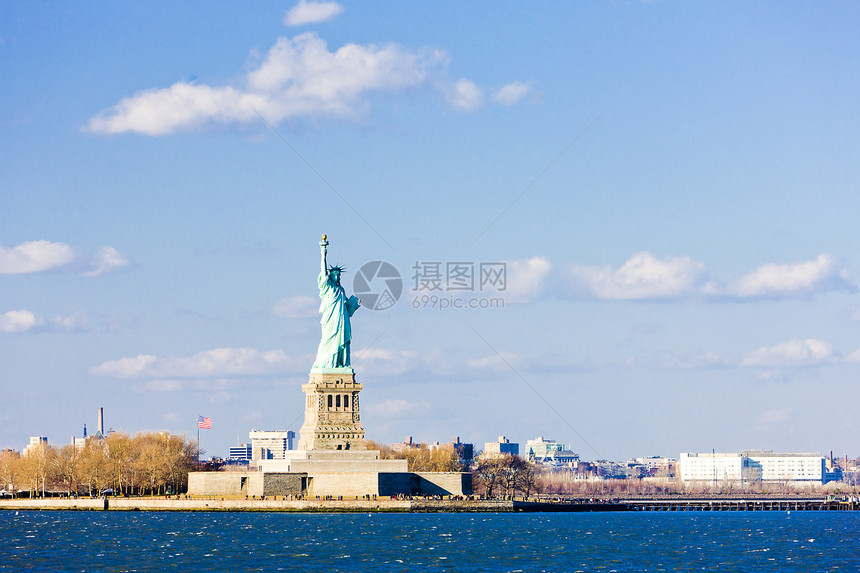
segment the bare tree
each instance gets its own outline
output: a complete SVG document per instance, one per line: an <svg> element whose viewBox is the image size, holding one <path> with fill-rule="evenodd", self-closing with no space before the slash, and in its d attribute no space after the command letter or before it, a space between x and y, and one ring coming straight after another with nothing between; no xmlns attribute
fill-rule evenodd
<svg viewBox="0 0 860 573"><path fill-rule="evenodd" d="M26 455L22 456L23 468L27 481L30 485L31 497L38 493L44 498L51 467L51 460L54 453L52 448L46 444L42 444L28 449Z"/></svg>
<svg viewBox="0 0 860 573"><path fill-rule="evenodd" d="M52 476L55 481L62 483L67 487L70 494L77 494L81 483L81 457L77 449L74 445L65 445L55 451L55 454L52 459Z"/></svg>
<svg viewBox="0 0 860 573"><path fill-rule="evenodd" d="M536 464L526 463L524 469L520 474L517 489L522 493L525 498L529 498L532 492L536 491L539 486L540 480L540 472Z"/></svg>
<svg viewBox="0 0 860 573"><path fill-rule="evenodd" d="M19 453L11 450L5 450L0 453L0 489L5 489L13 492L12 495L14 495L18 488L17 483L20 470L20 459L21 457Z"/></svg>
<svg viewBox="0 0 860 573"><path fill-rule="evenodd" d="M458 472L465 470L460 461L459 455L456 451L440 448L430 448L425 444L421 444L396 451L387 445L371 441L367 441L367 448L379 450L382 459L407 459L409 472Z"/></svg>

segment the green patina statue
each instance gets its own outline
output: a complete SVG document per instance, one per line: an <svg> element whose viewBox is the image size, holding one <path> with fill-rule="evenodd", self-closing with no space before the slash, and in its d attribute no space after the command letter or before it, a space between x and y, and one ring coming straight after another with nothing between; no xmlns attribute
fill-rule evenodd
<svg viewBox="0 0 860 573"><path fill-rule="evenodd" d="M347 297L340 283L341 274L345 269L337 265L328 268L326 260L328 241L324 234L320 242L321 256L321 270L318 280L321 302L320 307L322 335L313 369L325 369L350 368L350 351L351 333L350 318L360 306L360 300L354 296Z"/></svg>

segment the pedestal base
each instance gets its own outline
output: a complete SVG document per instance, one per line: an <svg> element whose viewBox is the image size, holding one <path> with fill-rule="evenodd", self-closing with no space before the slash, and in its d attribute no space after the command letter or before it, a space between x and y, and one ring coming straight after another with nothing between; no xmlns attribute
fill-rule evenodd
<svg viewBox="0 0 860 573"><path fill-rule="evenodd" d="M353 450L366 450L365 431L360 422L359 393L362 388L361 384L355 381L354 371L350 368L336 369L311 370L309 382L301 387L306 395L305 421L300 431L298 450L334 450L338 451Z"/></svg>

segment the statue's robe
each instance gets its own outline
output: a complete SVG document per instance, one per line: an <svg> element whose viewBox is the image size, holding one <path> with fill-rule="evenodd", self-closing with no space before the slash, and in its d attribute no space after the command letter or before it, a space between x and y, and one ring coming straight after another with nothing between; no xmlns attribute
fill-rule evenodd
<svg viewBox="0 0 860 573"><path fill-rule="evenodd" d="M346 367L350 367L350 349L351 333L350 318L360 305L355 295L347 298L343 287L332 279L329 273L320 273L318 280L321 302L319 310L322 335L313 369Z"/></svg>

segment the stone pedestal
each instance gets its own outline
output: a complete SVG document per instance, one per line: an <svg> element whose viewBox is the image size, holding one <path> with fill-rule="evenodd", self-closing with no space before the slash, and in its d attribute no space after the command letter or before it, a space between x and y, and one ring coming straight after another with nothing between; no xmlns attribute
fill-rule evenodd
<svg viewBox="0 0 860 573"><path fill-rule="evenodd" d="M315 369L310 372L309 382L301 387L306 395L305 419L300 431L298 450L366 450L365 432L360 420L359 393L363 386L355 380L354 371L350 368L334 368L332 369Z"/></svg>

